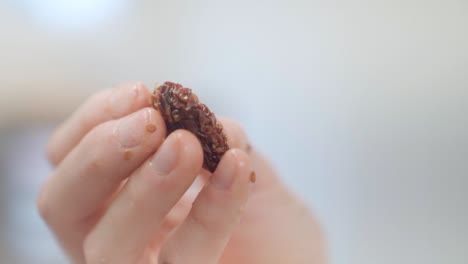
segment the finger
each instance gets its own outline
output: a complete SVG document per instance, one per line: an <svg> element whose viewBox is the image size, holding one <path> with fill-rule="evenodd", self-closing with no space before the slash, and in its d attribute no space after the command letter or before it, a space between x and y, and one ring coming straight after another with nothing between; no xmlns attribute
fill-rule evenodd
<svg viewBox="0 0 468 264"><path fill-rule="evenodd" d="M252 186L252 197L264 190L269 190L272 186L280 184L280 180L272 163L266 157L256 150L240 123L228 118L221 117L219 120L222 124L223 128L228 140L228 145L232 148L238 148L243 150L249 154L251 165L256 174L256 184Z"/></svg>
<svg viewBox="0 0 468 264"><path fill-rule="evenodd" d="M249 152L251 147L246 133L242 126L236 121L233 120L228 118L222 117L218 118L218 119L221 123L223 126L223 130L226 135L228 140L228 144L230 148L236 148Z"/></svg>
<svg viewBox="0 0 468 264"><path fill-rule="evenodd" d="M79 258L82 250L81 245L84 233L88 231L83 224L99 211L124 179L143 163L158 147L162 142L166 133L165 125L159 113L152 108L145 108L124 118L107 122L96 127L85 136L81 142L60 164L44 185L38 200L38 206L41 214L69 253Z"/></svg>
<svg viewBox="0 0 468 264"><path fill-rule="evenodd" d="M194 183L169 213L166 217L162 234L154 240L156 245L173 229L183 222L183 221L188 214L191 208L191 205L200 191L211 176L211 174L208 170L202 169L195 185ZM223 130L227 137L230 148L238 148L246 151L251 149L246 132L239 123L231 119L222 117L217 119L223 126Z"/></svg>
<svg viewBox="0 0 468 264"><path fill-rule="evenodd" d="M166 234L179 225L183 221L190 211L191 205L200 191L211 176L211 174L208 170L202 169L196 181L184 195L181 199L165 218L163 234L154 240L156 244L166 236ZM237 148L247 150L251 148L246 134L244 130L239 123L231 119L222 117L217 119L223 126L223 130L227 137L230 148Z"/></svg>
<svg viewBox="0 0 468 264"><path fill-rule="evenodd" d="M217 169L208 183L196 199L190 213L186 219L174 232L164 244L161 250L160 255L159 263L163 264L167 263L176 264L188 263L197 264L213 264L217 263L230 237L232 231L239 222L242 209L246 203L248 194L251 170L247 154L240 150L236 149L231 149L226 153Z"/></svg>
<svg viewBox="0 0 468 264"><path fill-rule="evenodd" d="M160 242L166 237L168 233L178 226L185 219L188 214L195 199L198 195L204 186L207 181L199 175L197 177L189 188L166 216L163 223L163 227L160 233Z"/></svg>
<svg viewBox="0 0 468 264"><path fill-rule="evenodd" d="M47 148L47 155L49 160L56 166L66 155L84 136L96 126L104 122L114 119L118 119L142 108L150 105L150 93L144 84L138 82L134 82L120 85L112 89L108 89L100 92L91 97L67 120L54 132L49 141Z"/></svg>
<svg viewBox="0 0 468 264"><path fill-rule="evenodd" d="M144 165L131 176L128 182L96 226L85 240L84 250L87 263L135 263L161 227L166 215L187 190L202 167L203 157L201 146L196 137L186 130L178 130L171 134L154 156L147 160Z"/></svg>

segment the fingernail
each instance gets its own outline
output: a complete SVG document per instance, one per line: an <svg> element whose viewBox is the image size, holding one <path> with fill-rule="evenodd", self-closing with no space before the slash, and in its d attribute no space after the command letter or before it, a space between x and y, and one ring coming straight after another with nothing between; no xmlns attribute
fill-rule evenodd
<svg viewBox="0 0 468 264"><path fill-rule="evenodd" d="M146 123L147 117L146 119L147 112L143 110L144 111L139 111L128 116L121 120L117 127L119 141L121 145L121 147L128 148L136 147L141 143L145 133L146 127Z"/></svg>
<svg viewBox="0 0 468 264"><path fill-rule="evenodd" d="M179 143L179 137L180 137L179 133L175 132L168 137L164 142L158 151L157 151L152 160L151 165L160 175L166 175L170 173L174 169L176 165L179 151L180 148Z"/></svg>
<svg viewBox="0 0 468 264"><path fill-rule="evenodd" d="M133 84L125 84L117 87L113 89L109 96L107 101L108 105L107 109L108 109L112 116L116 117L121 116L128 112L131 108L139 95L140 91L139 89L143 84L138 82Z"/></svg>
<svg viewBox="0 0 468 264"><path fill-rule="evenodd" d="M211 180L214 185L219 188L223 189L227 189L231 187L234 181L234 179L236 171L236 164L235 159L233 160L225 160L225 162L220 163L220 164L217 169L214 173ZM234 155L235 155L235 151L230 152Z"/></svg>

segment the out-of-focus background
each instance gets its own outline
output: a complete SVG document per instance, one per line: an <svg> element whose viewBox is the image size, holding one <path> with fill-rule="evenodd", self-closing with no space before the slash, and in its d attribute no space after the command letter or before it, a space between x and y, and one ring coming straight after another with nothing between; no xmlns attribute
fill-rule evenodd
<svg viewBox="0 0 468 264"><path fill-rule="evenodd" d="M216 1L42 0L2 0L0 8L0 263L66 263L48 231L37 215L34 202L39 186L50 170L43 154L43 148L50 131L93 92L128 80L141 80L151 87L154 82L173 80L193 88L217 113L235 118L242 122L255 145L273 160L288 185L304 198L322 223L329 242L331 261L336 264L413 263L468 263L468 53L468 2L447 0L431 1L350 0L346 1Z"/></svg>

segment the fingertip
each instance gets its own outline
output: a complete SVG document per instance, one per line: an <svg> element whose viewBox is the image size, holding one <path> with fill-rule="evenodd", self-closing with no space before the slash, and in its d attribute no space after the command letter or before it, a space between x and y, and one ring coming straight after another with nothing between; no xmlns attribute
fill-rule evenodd
<svg viewBox="0 0 468 264"><path fill-rule="evenodd" d="M250 181L249 177L251 172L249 157L245 152L239 149L230 149L223 157L218 167L211 177L209 181L216 190L214 193L222 192L227 194L216 194L215 196L221 195L222 196L231 197L228 199L239 199L243 200L244 195L248 193L248 186Z"/></svg>
<svg viewBox="0 0 468 264"><path fill-rule="evenodd" d="M149 89L144 83L140 81L135 81L137 82L133 82L132 88L133 90L138 96L136 97L140 104L144 106L151 106L152 104L151 97L151 93Z"/></svg>
<svg viewBox="0 0 468 264"><path fill-rule="evenodd" d="M147 122L146 131L150 133L159 132L164 136L167 134L165 122L164 122L163 118L160 113L155 109L152 107L148 106L144 108L144 112L145 110L147 114Z"/></svg>
<svg viewBox="0 0 468 264"><path fill-rule="evenodd" d="M54 165L60 163L65 157L80 141L87 133L100 124L108 121L122 118L145 107L151 106L151 94L147 87L141 82L136 81L118 85L113 88L106 89L98 92L89 97L63 124L56 129L50 138L46 148L46 158Z"/></svg>
<svg viewBox="0 0 468 264"><path fill-rule="evenodd" d="M105 105L104 106L105 110L114 118L122 117L126 114L130 113L144 107L150 106L151 104L150 97L151 99L151 94L145 84L138 81L134 81L115 86L111 91L106 93Z"/></svg>
<svg viewBox="0 0 468 264"><path fill-rule="evenodd" d="M236 167L237 173L236 172L238 178L239 176L239 180L241 183L245 183L249 181L249 177L252 170L251 168L249 155L244 151L240 149L232 149L228 152L230 152L233 158L237 168Z"/></svg>
<svg viewBox="0 0 468 264"><path fill-rule="evenodd" d="M231 149L230 151L238 164L239 168L243 168L248 167L248 166L250 163L248 154L244 151L240 149Z"/></svg>
<svg viewBox="0 0 468 264"><path fill-rule="evenodd" d="M179 129L173 132L168 136L176 136L181 143L182 149L181 149L183 157L191 161L192 165L193 163L199 171L201 169L203 162L203 151L200 143L197 137L190 132L183 129Z"/></svg>

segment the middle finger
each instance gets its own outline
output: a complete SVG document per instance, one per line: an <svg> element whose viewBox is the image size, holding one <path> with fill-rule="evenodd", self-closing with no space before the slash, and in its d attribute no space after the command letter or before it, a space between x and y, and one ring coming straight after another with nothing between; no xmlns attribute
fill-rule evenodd
<svg viewBox="0 0 468 264"><path fill-rule="evenodd" d="M161 227L167 214L187 190L201 169L203 158L202 150L197 138L188 131L178 130L171 134L154 156L146 161L131 177L99 222L86 239L84 247L86 260L90 263L135 263Z"/></svg>

